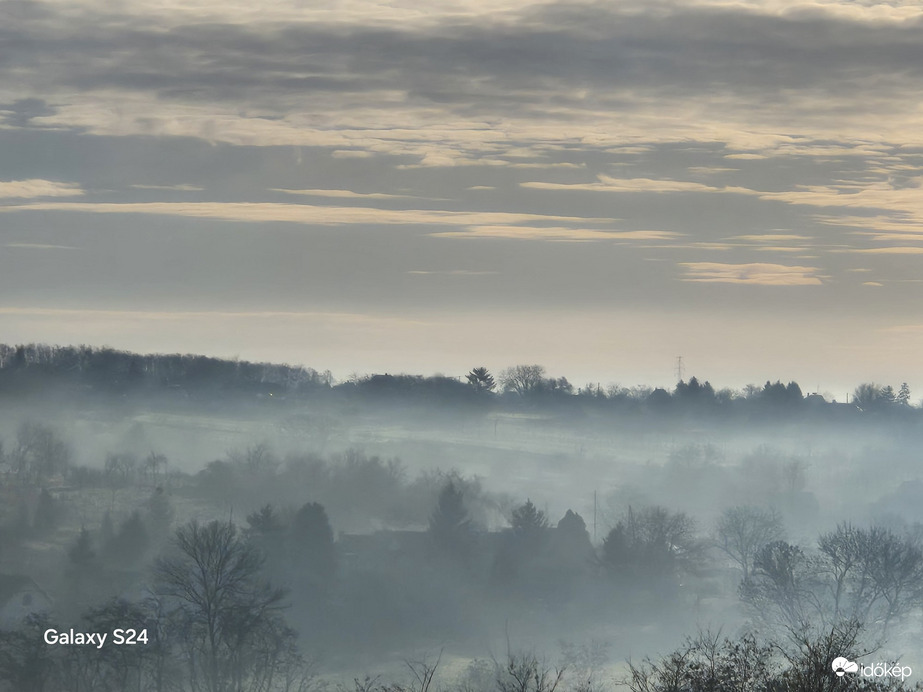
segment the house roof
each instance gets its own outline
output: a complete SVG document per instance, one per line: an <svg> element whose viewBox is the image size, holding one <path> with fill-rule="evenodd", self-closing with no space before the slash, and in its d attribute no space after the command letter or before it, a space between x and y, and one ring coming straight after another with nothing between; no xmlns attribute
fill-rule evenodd
<svg viewBox="0 0 923 692"><path fill-rule="evenodd" d="M32 591L37 592L50 600L48 594L30 577L26 575L8 574L0 574L0 605L5 604L12 598L23 591Z"/></svg>

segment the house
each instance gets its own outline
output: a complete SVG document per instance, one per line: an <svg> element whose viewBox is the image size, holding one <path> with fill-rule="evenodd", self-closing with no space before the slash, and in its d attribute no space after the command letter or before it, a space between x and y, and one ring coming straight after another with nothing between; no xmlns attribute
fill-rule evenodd
<svg viewBox="0 0 923 692"><path fill-rule="evenodd" d="M53 606L53 600L32 578L25 575L0 574L0 629L17 627L29 615L50 611Z"/></svg>

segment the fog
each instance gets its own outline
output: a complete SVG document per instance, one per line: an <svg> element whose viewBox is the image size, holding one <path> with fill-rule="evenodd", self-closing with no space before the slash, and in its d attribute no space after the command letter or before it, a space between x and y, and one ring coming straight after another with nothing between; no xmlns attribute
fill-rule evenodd
<svg viewBox="0 0 923 692"><path fill-rule="evenodd" d="M34 345L0 348L0 453L3 502L0 520L0 683L10 690L304 690L711 689L669 655L747 668L720 646L724 638L746 648L785 689L826 689L839 681L823 657L834 654L869 665L882 661L923 670L918 646L923 619L923 484L919 471L923 416L905 388L858 383L850 404L804 395L795 383L764 383L736 393L689 377L671 391L594 385L578 387L536 365L429 377L367 374L340 383L310 369L174 356L141 356L111 351ZM103 646L47 642L51 630L109 634ZM148 643L116 645L115 629L145 631ZM687 687L667 687L669 664Z"/></svg>

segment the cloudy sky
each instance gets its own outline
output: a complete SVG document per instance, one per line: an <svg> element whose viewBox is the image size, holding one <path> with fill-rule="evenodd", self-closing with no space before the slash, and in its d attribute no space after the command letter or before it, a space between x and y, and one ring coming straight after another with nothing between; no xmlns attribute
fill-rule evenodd
<svg viewBox="0 0 923 692"><path fill-rule="evenodd" d="M923 385L923 4L918 0L641 0L593 2L358 0L5 0L0 6L0 340L103 344L146 352L182 351L304 364L335 373L400 372L461 374L472 367L536 362L574 381L670 384L679 354L690 373L727 387L780 378L841 397L862 380Z"/></svg>

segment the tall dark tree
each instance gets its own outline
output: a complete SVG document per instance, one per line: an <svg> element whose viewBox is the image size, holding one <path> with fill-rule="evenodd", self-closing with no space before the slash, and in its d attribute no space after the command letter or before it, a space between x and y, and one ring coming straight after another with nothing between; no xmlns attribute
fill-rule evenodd
<svg viewBox="0 0 923 692"><path fill-rule="evenodd" d="M174 516L174 510L162 486L158 486L154 490L147 502L147 514L148 524L155 539L160 539L166 537L169 533Z"/></svg>
<svg viewBox="0 0 923 692"><path fill-rule="evenodd" d="M512 511L511 520L512 531L517 540L531 543L541 539L544 535L548 527L548 521L544 512L536 508L530 498L525 503Z"/></svg>
<svg viewBox="0 0 923 692"><path fill-rule="evenodd" d="M266 568L273 574L283 574L288 562L286 552L289 526L270 503L247 516L248 529L246 531L247 539L260 550L266 561Z"/></svg>
<svg viewBox="0 0 923 692"><path fill-rule="evenodd" d="M136 510L123 522L111 540L105 547L106 556L114 561L133 563L141 559L150 547L150 534L142 518L140 511Z"/></svg>
<svg viewBox="0 0 923 692"><path fill-rule="evenodd" d="M55 627L48 615L42 614L29 615L19 628L11 630L0 629L0 684L6 683L5 690L16 691L43 692L47 690L63 688L54 684L59 671L56 648L46 644L42 635L48 628Z"/></svg>
<svg viewBox="0 0 923 692"><path fill-rule="evenodd" d="M429 525L430 540L433 548L442 553L461 557L467 554L471 547L472 534L471 521L464 505L462 492L453 480L449 480L440 492L436 507L430 518Z"/></svg>
<svg viewBox="0 0 923 692"><path fill-rule="evenodd" d="M33 528L38 532L45 532L51 530L57 525L59 518L60 510L57 502L47 489L42 489L39 495L35 511L33 517Z"/></svg>
<svg viewBox="0 0 923 692"><path fill-rule="evenodd" d="M810 559L800 547L780 540L766 544L756 553L751 577L740 585L740 597L756 619L771 627L780 626L789 633L800 636L809 630L812 622L818 618L819 614L812 589L812 567Z"/></svg>
<svg viewBox="0 0 923 692"><path fill-rule="evenodd" d="M717 547L738 564L743 572L743 581L748 580L755 555L766 544L783 539L785 533L781 516L776 510L767 510L746 506L738 506L724 510L717 523L715 540Z"/></svg>
<svg viewBox="0 0 923 692"><path fill-rule="evenodd" d="M493 578L501 585L507 588L516 587L520 595L534 595L534 573L545 555L549 531L547 518L544 512L536 508L530 498L525 503L512 511L510 522L511 530L496 554L493 567Z"/></svg>
<svg viewBox="0 0 923 692"><path fill-rule="evenodd" d="M175 603L183 640L180 646L188 672L189 689L204 692L226 692L244 690L266 689L276 671L275 666L268 665L282 650L282 643L293 640L294 635L281 621L279 612L283 605L284 592L269 585L261 576L262 558L258 550L240 536L234 524L214 521L203 526L195 521L176 530L173 554L158 561L155 570L155 587L158 593ZM267 651L265 646L275 638L279 645Z"/></svg>
<svg viewBox="0 0 923 692"><path fill-rule="evenodd" d="M24 422L17 430L15 446L8 455L8 461L19 482L28 483L40 483L65 471L69 463L71 455L70 447L60 438L53 428L45 424L33 422Z"/></svg>
<svg viewBox="0 0 923 692"><path fill-rule="evenodd" d="M674 582L682 573L695 573L699 566L704 552L702 542L697 539L695 521L682 512L671 512L665 508L654 506L635 511L631 508L609 533L604 540L602 551L602 561L612 575L638 585L647 585L655 583Z"/></svg>
<svg viewBox="0 0 923 692"><path fill-rule="evenodd" d="M585 553L587 550L592 551L592 546L585 522L579 514L568 509L557 525L554 534L556 543L560 544L562 547L566 546L579 553Z"/></svg>
<svg viewBox="0 0 923 692"><path fill-rule="evenodd" d="M891 385L887 385L883 387L880 393L880 399L883 404L887 405L896 403L897 399L897 395Z"/></svg>
<svg viewBox="0 0 923 692"><path fill-rule="evenodd" d="M92 546L92 541L88 530L83 527L76 541L68 551L68 557L71 563L80 568L84 568L90 564L95 558L96 554Z"/></svg>
<svg viewBox="0 0 923 692"><path fill-rule="evenodd" d="M317 502L304 504L294 516L290 530L290 542L299 577L314 587L324 586L330 583L336 569L336 556L333 532L324 507Z"/></svg>
<svg viewBox="0 0 923 692"><path fill-rule="evenodd" d="M500 374L500 382L506 392L512 392L521 396L525 396L540 389L544 379L545 369L542 365L519 365L507 368Z"/></svg>
<svg viewBox="0 0 923 692"><path fill-rule="evenodd" d="M595 562L595 554L585 522L580 515L568 509L555 528L550 531L550 536L545 571L548 576L560 598L564 599L572 597L576 588L577 578L588 577Z"/></svg>
<svg viewBox="0 0 923 692"><path fill-rule="evenodd" d="M882 386L875 383L864 383L856 387L853 394L853 401L862 411L870 411L876 409L881 403Z"/></svg>
<svg viewBox="0 0 923 692"><path fill-rule="evenodd" d="M106 510L103 516L100 527L100 534L99 536L101 545L105 546L115 537L115 530L110 510Z"/></svg>
<svg viewBox="0 0 923 692"><path fill-rule="evenodd" d="M496 384L494 378L485 367L476 367L469 372L466 377L469 383L475 391L480 393L494 391Z"/></svg>

